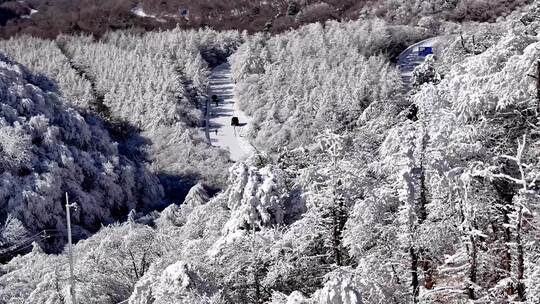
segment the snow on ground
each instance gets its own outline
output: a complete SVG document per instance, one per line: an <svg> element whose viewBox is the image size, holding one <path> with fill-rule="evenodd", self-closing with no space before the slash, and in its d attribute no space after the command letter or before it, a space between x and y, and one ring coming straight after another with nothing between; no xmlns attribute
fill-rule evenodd
<svg viewBox="0 0 540 304"><path fill-rule="evenodd" d="M155 16L151 16L147 14L146 14L141 6L138 6L133 9L132 8L132 13L140 17L153 17Z"/></svg>
<svg viewBox="0 0 540 304"><path fill-rule="evenodd" d="M232 80L230 67L230 63L224 63L213 69L210 78L210 96L217 95L220 101L217 105L211 102L208 108L207 123L207 137L213 146L217 146L230 151L231 159L235 161L239 161L244 159L253 154L254 149L248 141L245 135L251 121L249 117L242 111L238 109L234 93L235 84ZM238 117L241 126L234 127L230 125L232 117Z"/></svg>
<svg viewBox="0 0 540 304"><path fill-rule="evenodd" d="M20 16L20 18L25 19L30 19L32 15L33 15L38 12L38 10L32 9L31 9L29 14L28 15L24 15Z"/></svg>
<svg viewBox="0 0 540 304"><path fill-rule="evenodd" d="M141 5L138 5L130 11L137 16L144 18L151 18L156 20L159 22L166 22L166 20L159 18L154 15L147 14L144 10Z"/></svg>
<svg viewBox="0 0 540 304"><path fill-rule="evenodd" d="M415 68L419 65L425 61L425 57L419 55L419 49L423 47L432 47L434 52L440 41L440 37L434 37L424 40L412 45L399 55L398 60L398 65L401 72L401 76L404 84L407 89L411 89L413 80L413 72Z"/></svg>

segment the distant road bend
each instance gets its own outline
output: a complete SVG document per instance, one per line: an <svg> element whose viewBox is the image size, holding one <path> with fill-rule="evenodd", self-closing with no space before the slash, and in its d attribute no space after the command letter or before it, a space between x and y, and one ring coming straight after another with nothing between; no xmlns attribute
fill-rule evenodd
<svg viewBox="0 0 540 304"><path fill-rule="evenodd" d="M425 61L426 57L430 50L435 51L441 41L441 37L434 37L419 42L414 44L409 47L398 56L398 66L400 70L402 79L405 86L408 90L412 89L413 81L413 72L415 68Z"/></svg>
<svg viewBox="0 0 540 304"><path fill-rule="evenodd" d="M231 68L229 63L223 63L212 70L210 77L210 96L216 95L219 100L217 105L211 100L207 101L206 122L206 136L210 143L214 146L229 150L231 159L235 161L241 161L253 154L254 149L248 141L245 135L250 124L251 120L245 113L238 108L234 92L235 85L231 77ZM237 117L239 121L239 126L231 126L232 117Z"/></svg>

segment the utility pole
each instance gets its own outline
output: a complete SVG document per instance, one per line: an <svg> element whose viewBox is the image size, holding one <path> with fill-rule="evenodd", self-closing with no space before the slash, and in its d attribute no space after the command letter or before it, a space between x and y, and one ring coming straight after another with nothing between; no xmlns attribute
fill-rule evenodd
<svg viewBox="0 0 540 304"><path fill-rule="evenodd" d="M68 240L68 249L70 269L70 290L71 300L72 304L76 304L75 290L74 269L73 248L72 241L71 222L70 213L70 209L71 207L75 207L75 204L69 204L68 192L65 193L66 201L66 216L67 220Z"/></svg>

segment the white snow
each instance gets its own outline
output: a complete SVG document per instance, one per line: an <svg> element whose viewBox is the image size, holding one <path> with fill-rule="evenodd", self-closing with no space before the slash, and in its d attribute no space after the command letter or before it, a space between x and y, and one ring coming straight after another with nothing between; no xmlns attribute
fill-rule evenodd
<svg viewBox="0 0 540 304"><path fill-rule="evenodd" d="M203 294L207 291L201 279L190 264L183 261L179 261L168 266L162 271L157 268L151 269L138 281L134 287L134 291L128 300L130 304L144 304L153 303L157 304L174 303L197 303L193 297L193 294Z"/></svg>
<svg viewBox="0 0 540 304"><path fill-rule="evenodd" d="M245 136L250 125L251 119L242 111L238 107L234 93L235 85L231 77L231 68L229 63L224 63L213 69L210 78L210 96L217 95L220 100L217 107L210 100L207 115L207 137L213 146L217 146L230 151L230 156L232 160L237 161L243 160L254 153L254 149ZM232 117L238 117L241 125L236 127L231 126L231 121Z"/></svg>
<svg viewBox="0 0 540 304"><path fill-rule="evenodd" d="M329 280L325 284L323 288L316 291L313 297L316 301L316 303L323 304L359 304L363 303L361 294L360 293L360 289L355 283L351 275L344 272L338 272L330 275Z"/></svg>
<svg viewBox="0 0 540 304"><path fill-rule="evenodd" d="M143 8L140 6L138 6L133 9L132 8L132 13L140 17L155 17L148 14L144 12Z"/></svg>
<svg viewBox="0 0 540 304"><path fill-rule="evenodd" d="M32 8L29 14L30 15L24 15L20 16L20 18L25 19L30 19L32 15L33 15L39 11L34 9L33 9Z"/></svg>
<svg viewBox="0 0 540 304"><path fill-rule="evenodd" d="M155 15L147 14L144 10L141 5L139 5L137 6L131 10L132 13L137 16L145 18L150 18L154 19L159 22L167 22L164 19L156 17Z"/></svg>

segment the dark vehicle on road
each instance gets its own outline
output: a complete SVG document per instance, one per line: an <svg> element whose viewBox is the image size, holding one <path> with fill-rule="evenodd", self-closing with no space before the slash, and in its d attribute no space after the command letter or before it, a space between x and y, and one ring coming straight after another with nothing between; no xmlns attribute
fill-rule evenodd
<svg viewBox="0 0 540 304"><path fill-rule="evenodd" d="M240 122L239 124L239 118L237 117L232 117L231 122L231 126L239 126Z"/></svg>
<svg viewBox="0 0 540 304"><path fill-rule="evenodd" d="M219 97L216 95L212 95L212 102L216 104L216 107L218 107L219 103Z"/></svg>

